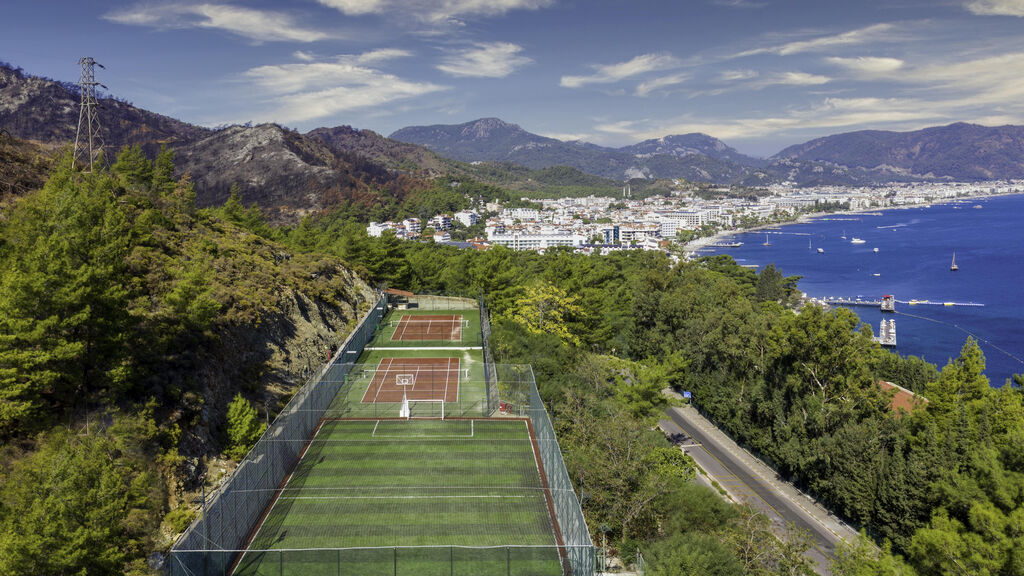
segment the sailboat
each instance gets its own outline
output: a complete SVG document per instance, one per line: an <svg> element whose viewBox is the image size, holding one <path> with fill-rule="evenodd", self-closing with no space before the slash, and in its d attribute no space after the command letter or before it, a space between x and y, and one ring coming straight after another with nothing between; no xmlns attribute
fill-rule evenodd
<svg viewBox="0 0 1024 576"><path fill-rule="evenodd" d="M950 271L956 271L958 270L958 266L955 261L955 250L953 253L952 262L950 267Z"/></svg>
<svg viewBox="0 0 1024 576"><path fill-rule="evenodd" d="M768 239L768 235L766 232L766 238L764 243L763 246L771 246L771 244Z"/></svg>
<svg viewBox="0 0 1024 576"><path fill-rule="evenodd" d="M843 230L843 235L842 233L841 239L846 240L847 238L846 233L845 235L845 230Z"/></svg>

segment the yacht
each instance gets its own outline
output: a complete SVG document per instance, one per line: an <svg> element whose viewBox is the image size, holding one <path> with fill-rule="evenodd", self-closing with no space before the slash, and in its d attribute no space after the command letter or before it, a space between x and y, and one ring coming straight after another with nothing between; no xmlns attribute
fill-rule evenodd
<svg viewBox="0 0 1024 576"><path fill-rule="evenodd" d="M867 242L865 240L854 237L851 241L852 244L863 244Z"/></svg>
<svg viewBox="0 0 1024 576"><path fill-rule="evenodd" d="M877 247L873 248L873 250L874 253L878 253L880 248Z"/></svg>
<svg viewBox="0 0 1024 576"><path fill-rule="evenodd" d="M768 238L768 234L766 232L766 236L765 241L763 244L763 246L771 246L771 244Z"/></svg>
<svg viewBox="0 0 1024 576"><path fill-rule="evenodd" d="M950 271L956 271L958 270L958 266L955 261L955 251L954 251L950 268Z"/></svg>
<svg viewBox="0 0 1024 576"><path fill-rule="evenodd" d="M817 250L817 253L822 254L824 253L824 249L819 247Z"/></svg>

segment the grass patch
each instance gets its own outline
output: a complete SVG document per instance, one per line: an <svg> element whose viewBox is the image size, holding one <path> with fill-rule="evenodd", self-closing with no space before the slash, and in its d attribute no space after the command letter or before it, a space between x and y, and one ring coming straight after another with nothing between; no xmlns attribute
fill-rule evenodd
<svg viewBox="0 0 1024 576"><path fill-rule="evenodd" d="M337 574L395 574L431 574L562 574L558 555L554 548L553 530L526 422L516 420L372 421L325 421L252 543L253 550L281 550L370 547L383 549L300 552L248 552L242 559L235 574ZM387 548L418 545L423 548Z"/></svg>

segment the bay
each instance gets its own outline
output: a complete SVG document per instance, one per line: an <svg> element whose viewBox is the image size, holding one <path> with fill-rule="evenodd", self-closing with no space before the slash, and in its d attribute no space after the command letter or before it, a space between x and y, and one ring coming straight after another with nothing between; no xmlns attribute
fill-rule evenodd
<svg viewBox="0 0 1024 576"><path fill-rule="evenodd" d="M741 264L762 267L773 263L785 276L800 275L799 288L810 297L859 297L876 300L889 293L901 301L929 301L915 305L898 302L896 314L883 316L896 319L898 345L894 350L902 355L916 355L941 367L957 356L969 334L978 339L987 361L986 373L993 386L1002 386L1012 374L1024 372L1024 195L991 197L866 214L832 214L767 230L734 234L730 239L744 243L740 248L705 248L699 254L728 253ZM883 314L876 308L850 307L876 334ZM971 302L985 304L981 307L945 306L945 302ZM959 271L949 270L954 253ZM865 240L862 244L851 243L854 238Z"/></svg>

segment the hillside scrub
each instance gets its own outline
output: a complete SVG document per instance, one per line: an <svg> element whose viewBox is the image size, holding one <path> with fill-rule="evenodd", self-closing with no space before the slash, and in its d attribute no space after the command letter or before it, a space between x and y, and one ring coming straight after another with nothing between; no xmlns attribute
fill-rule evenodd
<svg viewBox="0 0 1024 576"><path fill-rule="evenodd" d="M193 493L198 490L208 457L244 454L265 425L250 401L274 411L343 338L369 304L372 293L337 257L296 253L195 205L195 191L188 177L173 179L173 154L165 150L152 161L138 148L125 148L108 168L102 160L91 174L72 168L70 154L62 155L42 189L22 195L1 209L0 224L0 574L84 574L149 573L146 556L169 545L169 530L180 530L194 514Z"/></svg>

